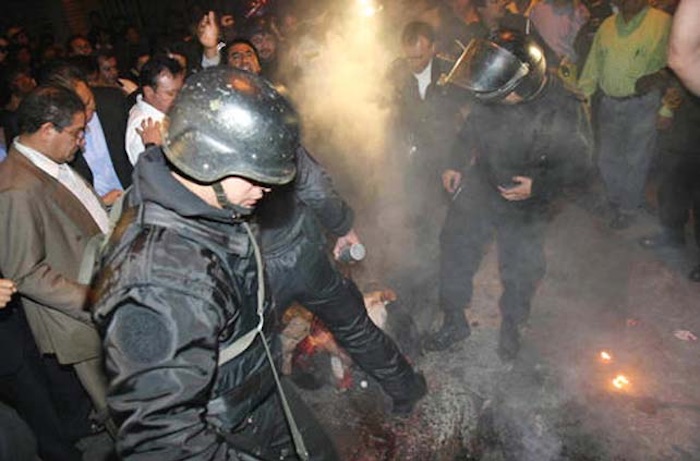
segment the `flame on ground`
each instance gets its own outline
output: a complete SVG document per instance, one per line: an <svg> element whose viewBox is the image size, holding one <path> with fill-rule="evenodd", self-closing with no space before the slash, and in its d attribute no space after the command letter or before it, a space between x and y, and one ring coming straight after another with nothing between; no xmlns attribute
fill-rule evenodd
<svg viewBox="0 0 700 461"><path fill-rule="evenodd" d="M617 389L622 390L628 388L630 384L630 380L625 376L621 374L615 377L612 381L613 386Z"/></svg>

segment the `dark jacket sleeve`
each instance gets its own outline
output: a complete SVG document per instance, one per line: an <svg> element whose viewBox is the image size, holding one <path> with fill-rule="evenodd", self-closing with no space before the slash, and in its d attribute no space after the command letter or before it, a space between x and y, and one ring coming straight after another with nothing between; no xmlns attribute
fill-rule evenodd
<svg viewBox="0 0 700 461"><path fill-rule="evenodd" d="M45 215L47 204L40 200L36 200L32 194L21 190L10 190L0 195L0 209L4 219L13 224L0 228L0 244L4 250L0 254L0 265L7 277L15 280L22 295L45 307L57 310L74 319L91 325L90 314L84 310L88 288L54 266L47 256L45 244L47 230L42 227L43 220L37 219L37 216Z"/></svg>
<svg viewBox="0 0 700 461"><path fill-rule="evenodd" d="M533 182L532 189L532 197L549 199L564 187L582 184L587 180L591 169L592 153L592 137L588 115L585 111L583 104L573 95L564 94L560 103L555 106L556 110L541 120L540 133L536 141L537 164L532 175Z"/></svg>
<svg viewBox="0 0 700 461"><path fill-rule="evenodd" d="M121 300L105 332L104 345L107 369L111 384L108 397L109 408L120 427L117 448L120 458L135 460L221 460L230 459L226 444L220 442L213 428L205 419L208 398L217 368L217 338L215 334L223 320L209 301L180 289L158 286L132 287L119 296Z"/></svg>
<svg viewBox="0 0 700 461"><path fill-rule="evenodd" d="M334 188L331 178L324 169L308 152L305 148L301 147L297 151L297 177L295 183L295 193L299 199L312 210L319 221L327 230L338 236L344 235L353 228L354 212Z"/></svg>
<svg viewBox="0 0 700 461"><path fill-rule="evenodd" d="M469 114L455 138L451 148L449 157L446 165L446 169L464 172L469 166L475 151L476 147L475 141L478 135L478 130L475 130L475 125L474 121L479 118L475 109Z"/></svg>

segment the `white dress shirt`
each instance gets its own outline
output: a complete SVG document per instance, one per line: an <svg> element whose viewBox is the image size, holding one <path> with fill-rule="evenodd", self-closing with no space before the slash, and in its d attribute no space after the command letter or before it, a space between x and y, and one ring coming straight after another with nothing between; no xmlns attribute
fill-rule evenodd
<svg viewBox="0 0 700 461"><path fill-rule="evenodd" d="M165 114L148 103L144 101L142 95L137 95L137 101L130 110L125 137L126 149L130 162L135 165L139 156L145 149L145 148L140 136L135 128L140 128L142 121L150 117L155 122L160 122L165 118Z"/></svg>
<svg viewBox="0 0 700 461"><path fill-rule="evenodd" d="M16 137L13 144L16 149L38 168L57 180L73 194L82 204L92 217L95 222L103 233L107 232L109 228L109 220L108 215L99 198L94 191L71 167L66 164L61 164L57 163L43 154L21 143L20 143Z"/></svg>
<svg viewBox="0 0 700 461"><path fill-rule="evenodd" d="M419 92L421 99L424 100L426 96L427 88L430 84L432 80L432 68L433 60L431 59L429 63L424 70L417 74L415 73L412 75L417 79Z"/></svg>

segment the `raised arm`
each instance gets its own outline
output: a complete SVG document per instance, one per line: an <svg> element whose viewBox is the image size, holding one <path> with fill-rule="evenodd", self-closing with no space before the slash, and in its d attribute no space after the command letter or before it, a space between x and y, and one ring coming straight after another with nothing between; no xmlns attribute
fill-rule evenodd
<svg viewBox="0 0 700 461"><path fill-rule="evenodd" d="M700 0L681 0L674 17L670 40L669 53L669 65L688 89L694 93L700 96Z"/></svg>

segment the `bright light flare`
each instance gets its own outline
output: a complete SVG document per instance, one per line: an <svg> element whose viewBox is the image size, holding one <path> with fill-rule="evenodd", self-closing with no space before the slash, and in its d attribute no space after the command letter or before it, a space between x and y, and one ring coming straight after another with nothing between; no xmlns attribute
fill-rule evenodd
<svg viewBox="0 0 700 461"><path fill-rule="evenodd" d="M361 14L366 17L373 17L379 12L381 8L376 6L373 0L358 0L359 5Z"/></svg>
<svg viewBox="0 0 700 461"><path fill-rule="evenodd" d="M625 376L621 374L617 375L612 381L612 385L617 389L619 390L623 390L628 389L631 383L629 379Z"/></svg>
<svg viewBox="0 0 700 461"><path fill-rule="evenodd" d="M612 362L613 358L611 354L609 352L605 351L601 351L599 355L600 360L605 363L608 363Z"/></svg>

